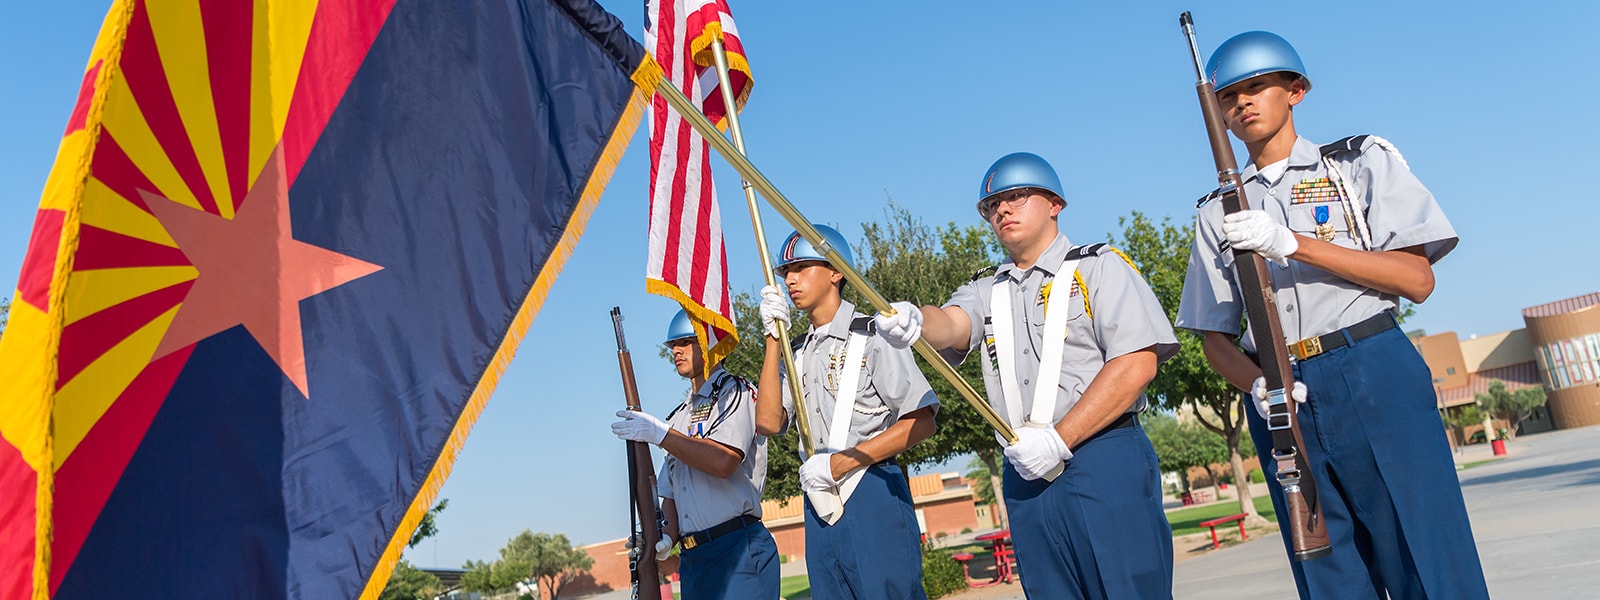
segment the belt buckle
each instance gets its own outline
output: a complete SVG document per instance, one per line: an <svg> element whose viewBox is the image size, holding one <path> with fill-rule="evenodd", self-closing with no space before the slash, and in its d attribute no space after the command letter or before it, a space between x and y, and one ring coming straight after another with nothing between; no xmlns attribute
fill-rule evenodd
<svg viewBox="0 0 1600 600"><path fill-rule="evenodd" d="M1323 353L1323 348L1320 337L1310 337L1290 345L1289 349L1291 353L1301 360L1305 360Z"/></svg>
<svg viewBox="0 0 1600 600"><path fill-rule="evenodd" d="M692 549L699 545L696 535L691 535L689 536L685 536L681 541L681 545L684 550Z"/></svg>

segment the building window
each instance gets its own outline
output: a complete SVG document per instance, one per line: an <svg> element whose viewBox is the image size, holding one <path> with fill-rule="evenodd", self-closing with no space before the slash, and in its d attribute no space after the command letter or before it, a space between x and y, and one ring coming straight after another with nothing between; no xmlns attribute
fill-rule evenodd
<svg viewBox="0 0 1600 600"><path fill-rule="evenodd" d="M1453 367L1449 367L1448 369L1447 367L1447 375L1455 375L1457 370Z"/></svg>

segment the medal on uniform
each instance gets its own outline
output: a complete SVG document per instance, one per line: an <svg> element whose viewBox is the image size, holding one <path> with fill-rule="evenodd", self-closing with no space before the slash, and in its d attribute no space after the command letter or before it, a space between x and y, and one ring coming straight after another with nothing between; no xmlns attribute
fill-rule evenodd
<svg viewBox="0 0 1600 600"><path fill-rule="evenodd" d="M1314 206L1314 216L1318 225L1315 229L1315 233L1318 239L1325 241L1333 241L1335 233L1335 228L1327 223L1331 214L1327 205Z"/></svg>

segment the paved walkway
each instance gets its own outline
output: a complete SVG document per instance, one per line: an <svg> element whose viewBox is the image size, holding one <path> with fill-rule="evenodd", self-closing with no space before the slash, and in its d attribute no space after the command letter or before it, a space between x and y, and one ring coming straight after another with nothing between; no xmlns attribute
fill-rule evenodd
<svg viewBox="0 0 1600 600"><path fill-rule="evenodd" d="M1498 599L1574 600L1600 597L1600 550L1595 550L1600 535L1600 432L1600 426L1522 436L1509 443L1506 458L1458 471L1491 596ZM1179 600L1280 600L1297 596L1280 537L1265 535L1176 564L1174 597ZM1018 586L998 586L954 595L955 600L1023 600ZM1494 459L1487 443L1463 448L1456 456L1458 466Z"/></svg>
<svg viewBox="0 0 1600 600"><path fill-rule="evenodd" d="M1508 443L1508 456L1458 472L1491 595L1497 599L1579 600L1600 597L1600 511L1600 426L1522 436ZM1174 597L1179 600L1280 600L1295 597L1294 585L1280 538L1275 533L1253 534L1249 541L1179 561L1175 567ZM1021 588L1014 584L967 591L951 597L957 600L1023 600ZM1459 466L1495 459L1487 443L1465 447L1454 456ZM783 575L804 574L804 562L784 564ZM946 539L946 546L963 540Z"/></svg>
<svg viewBox="0 0 1600 600"><path fill-rule="evenodd" d="M1491 595L1498 599L1593 599L1600 584L1600 552L1594 548L1600 536L1600 509L1595 506L1600 493L1600 426L1522 436L1509 443L1506 458L1458 472ZM1228 599L1233 600L1294 598L1296 594L1280 538L1269 537L1222 549L1176 565L1175 597L1184 600ZM1487 444L1465 447L1456 459L1460 465L1493 458Z"/></svg>

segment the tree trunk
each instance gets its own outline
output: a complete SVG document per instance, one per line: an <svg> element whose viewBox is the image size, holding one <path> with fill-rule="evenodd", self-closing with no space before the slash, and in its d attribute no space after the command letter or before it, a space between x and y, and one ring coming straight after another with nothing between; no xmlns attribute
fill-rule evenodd
<svg viewBox="0 0 1600 600"><path fill-rule="evenodd" d="M1253 524L1264 524L1265 520L1255 509L1247 471L1244 466L1242 457L1237 448L1238 443L1236 439L1230 450L1230 463L1235 479L1240 513L1247 514L1246 522Z"/></svg>
<svg viewBox="0 0 1600 600"><path fill-rule="evenodd" d="M991 450L986 452L978 452L977 455L989 470L993 495L995 499L995 515L998 526L1002 529L1009 529L1009 518L1004 499L1002 481L1002 473L999 463L996 459L996 452Z"/></svg>

